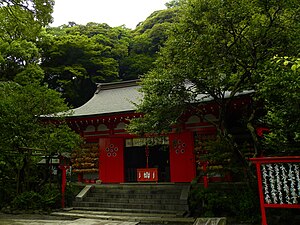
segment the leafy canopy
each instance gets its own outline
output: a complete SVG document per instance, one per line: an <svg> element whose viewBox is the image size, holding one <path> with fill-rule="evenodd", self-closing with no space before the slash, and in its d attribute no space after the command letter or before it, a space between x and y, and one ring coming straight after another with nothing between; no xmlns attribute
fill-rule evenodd
<svg viewBox="0 0 300 225"><path fill-rule="evenodd" d="M52 114L68 110L59 93L56 92L38 84L31 84L23 86L13 82L0 82L0 126L1 132L0 136L2 141L0 145L0 151L4 154L24 148L32 148L45 149L44 153L45 155L57 152L64 152L71 151L77 144L80 138L62 122L58 124L46 123L41 122L40 116Z"/></svg>
<svg viewBox="0 0 300 225"><path fill-rule="evenodd" d="M15 76L23 71L34 67L39 71L39 58L40 60L39 50L36 46L36 41L38 38L42 27L47 25L52 19L51 14L53 10L54 2L53 0L0 0L0 77L0 81L10 81L14 80Z"/></svg>
<svg viewBox="0 0 300 225"><path fill-rule="evenodd" d="M161 54L156 63L156 67L142 78L142 91L144 95L144 100L138 107L139 111L145 113L145 117L132 122L130 127L132 131L143 133L152 132L160 132L165 129L169 129L170 125L180 122L178 119L182 113L200 101L199 96L211 96L220 107L217 124L215 124L223 137L232 141L230 133L230 115L229 106L232 99L240 92L246 90L259 90L261 82L267 77L266 66L274 56L297 56L299 47L299 28L300 23L299 16L300 7L297 0L282 0L278 1L260 0L225 0L182 0L180 3L179 22L174 24L165 47L161 50ZM258 115L259 107L254 104L245 115L243 127L248 128L254 138L255 119ZM197 106L194 110L202 118L204 114ZM280 76L274 67L274 77ZM229 97L225 97L229 91Z"/></svg>
<svg viewBox="0 0 300 225"><path fill-rule="evenodd" d="M266 66L264 73L262 73L262 81L258 86L258 97L260 101L264 102L266 112L266 116L263 118L263 122L267 125L271 132L265 135L265 143L264 141L265 148L269 150L268 154L276 152L282 154L299 154L300 138L300 121L299 117L300 111L300 59L293 57L274 57Z"/></svg>
<svg viewBox="0 0 300 225"><path fill-rule="evenodd" d="M45 31L39 42L39 46L43 49L42 56L42 67L45 71L45 80L49 85L49 87L61 92L66 99L71 105L76 107L81 105L91 98L95 90L95 83L115 81L119 79L119 61L128 54L128 49L129 35L128 30L122 27L111 28L106 24L88 23L86 26L69 23L71 24L56 28L50 28Z"/></svg>
<svg viewBox="0 0 300 225"><path fill-rule="evenodd" d="M155 60L157 59L160 48L163 47L168 37L168 31L172 24L176 19L177 7L169 8L165 10L161 10L153 12L145 21L141 22L137 25L136 29L132 31L132 38L129 43L128 56L121 60L120 65L120 75L121 79L127 80L131 79L135 79L144 74L153 68Z"/></svg>
<svg viewBox="0 0 300 225"><path fill-rule="evenodd" d="M50 175L49 167L41 169L37 163L42 160L42 156L48 159L55 154L70 152L79 146L81 140L80 136L73 131L64 123L63 118L57 115L57 119L56 123L47 121L47 117L42 121L41 116L45 115L54 115L59 112L68 110L60 94L43 86L38 82L30 84L21 85L14 82L0 82L0 127L1 131L0 136L1 141L0 146L0 191L3 195L0 195L1 203L8 204L17 194L28 191L39 190L44 183L47 182Z"/></svg>

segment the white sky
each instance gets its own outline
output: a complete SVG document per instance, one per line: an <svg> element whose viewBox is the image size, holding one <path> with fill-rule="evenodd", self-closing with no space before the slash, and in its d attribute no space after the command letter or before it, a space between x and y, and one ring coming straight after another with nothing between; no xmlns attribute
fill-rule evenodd
<svg viewBox="0 0 300 225"><path fill-rule="evenodd" d="M50 25L56 27L65 24L69 22L74 22L78 24L84 25L89 22L106 23L112 27L124 25L128 28L134 29L138 23L143 21L153 12L161 9L165 9L165 3L170 1L168 0L55 0L54 11L52 15L54 20L54 22Z"/></svg>

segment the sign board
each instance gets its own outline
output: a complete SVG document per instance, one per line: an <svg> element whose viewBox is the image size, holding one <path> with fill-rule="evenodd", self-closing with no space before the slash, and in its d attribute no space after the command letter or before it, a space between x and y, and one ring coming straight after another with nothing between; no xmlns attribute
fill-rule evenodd
<svg viewBox="0 0 300 225"><path fill-rule="evenodd" d="M300 208L300 177L299 173L300 163L300 156L291 156L289 157L267 157L255 158L249 159L256 165L257 173L258 185L260 198L260 202L262 218L262 224L267 225L267 222L265 208Z"/></svg>
<svg viewBox="0 0 300 225"><path fill-rule="evenodd" d="M158 172L157 168L141 168L137 169L137 181L140 182L157 182L158 180Z"/></svg>

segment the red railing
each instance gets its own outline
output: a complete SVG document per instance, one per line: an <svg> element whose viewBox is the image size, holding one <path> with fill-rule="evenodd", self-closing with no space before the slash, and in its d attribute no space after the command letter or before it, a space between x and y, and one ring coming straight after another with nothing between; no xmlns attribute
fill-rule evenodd
<svg viewBox="0 0 300 225"><path fill-rule="evenodd" d="M259 191L261 212L262 216L262 224L267 225L266 208L300 208L300 177L299 173L300 163L300 156L290 156L288 157L271 157L251 158L250 160L256 165L258 185Z"/></svg>

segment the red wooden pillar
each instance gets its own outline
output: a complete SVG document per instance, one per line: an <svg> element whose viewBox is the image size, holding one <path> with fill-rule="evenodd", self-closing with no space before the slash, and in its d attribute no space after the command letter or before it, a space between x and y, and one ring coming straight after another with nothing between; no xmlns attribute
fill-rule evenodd
<svg viewBox="0 0 300 225"><path fill-rule="evenodd" d="M208 188L208 183L209 181L208 176L209 175L205 174L203 178L204 186L204 188ZM206 173L207 172L207 168L208 162L204 162L203 165L203 171Z"/></svg>
<svg viewBox="0 0 300 225"><path fill-rule="evenodd" d="M196 174L196 170L194 150L194 140L192 132L185 132L179 133L170 134L169 138L170 146L170 168L171 182L191 182L195 178Z"/></svg>
<svg viewBox="0 0 300 225"><path fill-rule="evenodd" d="M262 220L262 225L267 225L266 211L264 205L264 196L262 184L262 182L261 167L260 163L257 163L256 165L257 173L258 187L259 191L260 203L261 212Z"/></svg>
<svg viewBox="0 0 300 225"><path fill-rule="evenodd" d="M61 190L62 196L61 203L61 207L64 208L65 206L65 196L66 182L67 184L66 179L66 172L70 167L71 166L63 165L59 165L59 169L61 169L62 173L62 177Z"/></svg>
<svg viewBox="0 0 300 225"><path fill-rule="evenodd" d="M78 173L78 177L77 175L78 179L78 182L83 182L83 173Z"/></svg>

